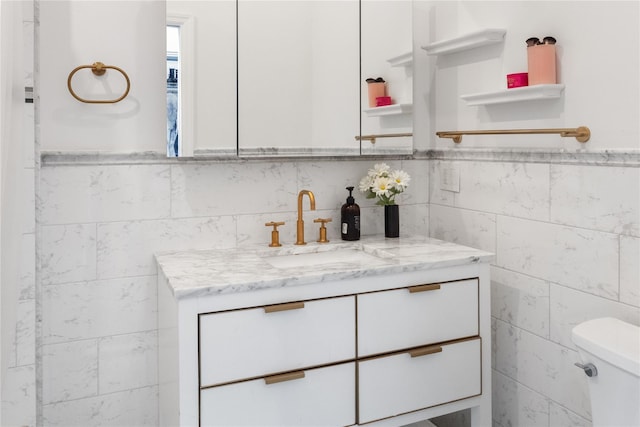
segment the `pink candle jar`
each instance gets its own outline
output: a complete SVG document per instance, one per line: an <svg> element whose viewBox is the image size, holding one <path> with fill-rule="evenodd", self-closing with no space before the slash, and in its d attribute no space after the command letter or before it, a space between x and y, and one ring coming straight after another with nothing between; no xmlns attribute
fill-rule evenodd
<svg viewBox="0 0 640 427"><path fill-rule="evenodd" d="M507 74L507 88L515 88L519 87L528 86L528 73L516 73L512 74Z"/></svg>

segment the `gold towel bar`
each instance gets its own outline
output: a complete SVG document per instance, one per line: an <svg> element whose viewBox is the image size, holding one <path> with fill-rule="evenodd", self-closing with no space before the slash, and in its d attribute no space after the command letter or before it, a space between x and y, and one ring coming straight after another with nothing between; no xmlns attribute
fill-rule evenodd
<svg viewBox="0 0 640 427"><path fill-rule="evenodd" d="M355 136L355 139L359 141L366 140L370 141L374 145L376 141L376 138L381 138L402 137L412 137L412 133L396 133L394 134L385 134L371 135L367 135Z"/></svg>
<svg viewBox="0 0 640 427"><path fill-rule="evenodd" d="M562 137L575 137L577 141L584 143L590 139L590 129L585 126L581 126L577 128L545 129L522 129L500 130L483 130L461 131L444 131L436 132L436 135L442 138L451 138L456 143L460 143L462 139L462 135L475 135L520 134L558 134Z"/></svg>
<svg viewBox="0 0 640 427"><path fill-rule="evenodd" d="M128 95L130 88L130 80L128 76L121 68L114 66L106 65L101 62L96 62L91 65L84 65L76 67L69 75L67 82L68 89L73 97L79 101L85 103L97 103L99 104L116 103L124 99ZM107 69L113 69L119 71L125 78L127 85L125 92L118 98L110 100L90 100L79 97L73 90L72 85L72 78L76 72L85 68L89 68L95 75L100 76L104 75Z"/></svg>

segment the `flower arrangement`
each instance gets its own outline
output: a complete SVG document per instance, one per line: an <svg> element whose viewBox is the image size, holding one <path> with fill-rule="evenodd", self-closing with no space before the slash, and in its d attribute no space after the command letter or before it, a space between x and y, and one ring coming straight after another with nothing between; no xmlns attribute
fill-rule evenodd
<svg viewBox="0 0 640 427"><path fill-rule="evenodd" d="M359 190L366 195L367 199L378 198L376 204L381 206L388 205L395 205L395 196L403 192L408 186L411 177L405 172L401 170L391 171L390 167L384 163L374 164L374 167L368 171L367 175L361 179L359 186Z"/></svg>

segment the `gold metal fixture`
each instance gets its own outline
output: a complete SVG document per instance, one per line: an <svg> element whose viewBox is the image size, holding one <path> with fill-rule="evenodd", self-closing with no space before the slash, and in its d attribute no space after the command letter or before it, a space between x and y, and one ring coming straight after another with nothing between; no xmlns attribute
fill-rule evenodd
<svg viewBox="0 0 640 427"><path fill-rule="evenodd" d="M319 239L316 241L319 243L326 243L330 241L327 238L327 230L325 226L325 224L332 221L332 219L330 218L316 218L318 219L314 219L314 223L321 223L321 225L319 231Z"/></svg>
<svg viewBox="0 0 640 427"><path fill-rule="evenodd" d="M275 375L264 378L265 384L268 385L282 382L300 379L305 378L305 374L304 371L297 371L283 374Z"/></svg>
<svg viewBox="0 0 640 427"><path fill-rule="evenodd" d="M412 358L417 357L438 353L442 352L442 347L440 346L427 346L429 347L424 347L412 350L408 352Z"/></svg>
<svg viewBox="0 0 640 427"><path fill-rule="evenodd" d="M315 198L313 193L309 190L301 190L298 195L298 200L297 204L298 208L297 231L297 237L295 245L305 245L306 243L304 240L304 230L303 211L302 202L304 194L308 195L310 202L310 210L315 210Z"/></svg>
<svg viewBox="0 0 640 427"><path fill-rule="evenodd" d="M458 131L440 131L435 134L441 138L450 138L456 143L460 143L462 139L462 135L492 135L515 134L558 134L562 137L575 137L577 141L583 143L587 142L590 138L591 133L589 128L585 126L581 126L576 128L536 129L484 130Z"/></svg>
<svg viewBox="0 0 640 427"><path fill-rule="evenodd" d="M426 285L421 285L410 287L408 289L410 293L415 293L429 291L436 290L440 289L440 284L424 284Z"/></svg>
<svg viewBox="0 0 640 427"><path fill-rule="evenodd" d="M130 88L130 80L127 74L121 68L110 65L106 65L101 62L96 62L90 65L81 65L72 70L68 77L67 83L68 89L72 96L79 101L85 103L105 104L112 103L116 103L124 99L128 95ZM75 93L72 87L72 79L75 73L80 70L88 68L97 76L101 76L105 74L107 69L114 69L121 73L125 78L127 86L125 92L118 98L110 100L90 100L82 98Z"/></svg>
<svg viewBox="0 0 640 427"><path fill-rule="evenodd" d="M265 306L264 309L264 313L270 313L300 309L304 308L305 306L304 302L290 302L292 303L287 303Z"/></svg>
<svg viewBox="0 0 640 427"><path fill-rule="evenodd" d="M279 241L279 232L277 229L277 227L285 224L285 222L274 222L273 221L265 223L265 226L273 226L273 229L271 233L271 242L268 247L278 247L282 246Z"/></svg>
<svg viewBox="0 0 640 427"><path fill-rule="evenodd" d="M412 137L412 133L395 133L393 134L381 134L367 135L363 135L355 136L355 139L359 141L366 140L370 141L372 143L370 144L375 144L377 138L384 138L407 137Z"/></svg>

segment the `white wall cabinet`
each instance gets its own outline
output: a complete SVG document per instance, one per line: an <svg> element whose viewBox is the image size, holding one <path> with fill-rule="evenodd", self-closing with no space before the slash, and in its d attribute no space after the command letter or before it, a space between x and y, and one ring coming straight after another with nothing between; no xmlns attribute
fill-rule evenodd
<svg viewBox="0 0 640 427"><path fill-rule="evenodd" d="M490 321L487 265L475 265L429 271L422 271L314 284L309 286L273 289L226 295L175 298L163 275L159 274L160 316L160 387L161 425L202 426L258 425L265 426L357 425L398 426L471 407L475 426L490 424Z"/></svg>

